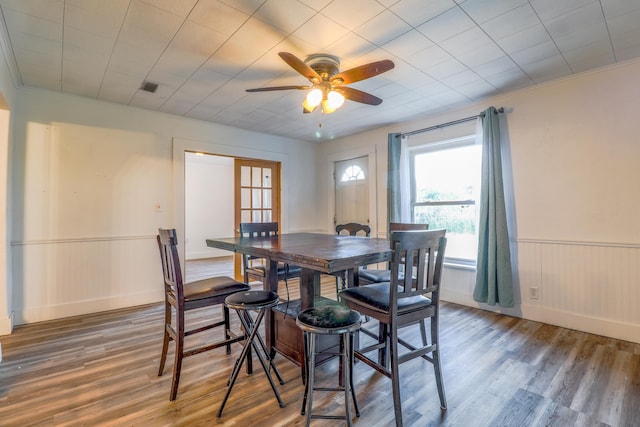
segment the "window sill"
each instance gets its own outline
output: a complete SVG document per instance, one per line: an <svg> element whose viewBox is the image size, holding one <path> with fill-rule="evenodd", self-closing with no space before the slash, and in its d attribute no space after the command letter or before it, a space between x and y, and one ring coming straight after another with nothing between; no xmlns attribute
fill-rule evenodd
<svg viewBox="0 0 640 427"><path fill-rule="evenodd" d="M453 259L451 260L445 260L444 265L445 267L454 269L472 271L476 271L476 261L459 260Z"/></svg>

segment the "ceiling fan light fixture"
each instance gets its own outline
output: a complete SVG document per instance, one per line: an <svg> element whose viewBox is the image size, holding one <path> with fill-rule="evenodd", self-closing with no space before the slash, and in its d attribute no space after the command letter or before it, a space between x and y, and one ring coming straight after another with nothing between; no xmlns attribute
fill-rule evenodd
<svg viewBox="0 0 640 427"><path fill-rule="evenodd" d="M323 98L323 93L321 89L317 88L315 88L308 93L304 102L308 105L304 108L311 107L311 110L312 109L318 106L321 102Z"/></svg>
<svg viewBox="0 0 640 427"><path fill-rule="evenodd" d="M314 106L310 105L306 98L305 99L302 104L303 108L303 113L310 113L314 111L317 107L318 106Z"/></svg>
<svg viewBox="0 0 640 427"><path fill-rule="evenodd" d="M322 103L322 112L325 114L330 114L336 111L336 108L332 106L328 100L323 100Z"/></svg>
<svg viewBox="0 0 640 427"><path fill-rule="evenodd" d="M345 100L344 96L340 93L336 91L332 90L328 93L327 97L327 101L328 105L334 109L340 108L343 104Z"/></svg>

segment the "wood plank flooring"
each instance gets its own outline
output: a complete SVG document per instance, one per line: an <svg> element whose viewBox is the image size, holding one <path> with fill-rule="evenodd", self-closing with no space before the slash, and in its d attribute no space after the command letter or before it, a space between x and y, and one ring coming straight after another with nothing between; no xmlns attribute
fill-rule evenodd
<svg viewBox="0 0 640 427"><path fill-rule="evenodd" d="M252 376L240 374L221 419L216 414L226 389L226 381L241 347L236 344L230 357L220 349L188 358L184 361L177 401L168 401L173 356L169 356L164 376L157 376L162 334L162 306L156 304L17 327L12 335L2 337L3 361L0 365L0 426L188 426L211 425L248 426L304 426L304 417L299 415L303 388L298 367L281 357L275 359L286 383L279 387L286 408L279 407L258 364ZM640 345L445 303L441 313L442 361L449 410L441 414L431 365L420 359L401 366L404 422L408 426L640 426ZM394 426L390 381L362 363L357 363L353 374L362 415L353 424L364 426ZM318 393L313 403L325 413L342 411L342 393ZM211 271L225 275L229 264L203 262L201 266L187 265L188 276L193 278ZM318 377L328 382L336 377L338 363L334 361L318 368ZM195 323L209 316L220 316L220 309L196 312L189 318ZM330 295L335 292L335 278L327 277L323 281L323 294ZM335 421L317 420L312 426L336 425ZM291 298L297 298L297 282L289 285Z"/></svg>

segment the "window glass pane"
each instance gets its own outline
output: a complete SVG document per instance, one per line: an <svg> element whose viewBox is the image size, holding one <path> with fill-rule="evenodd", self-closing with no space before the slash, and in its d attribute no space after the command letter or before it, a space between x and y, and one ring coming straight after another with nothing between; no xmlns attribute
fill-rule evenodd
<svg viewBox="0 0 640 427"><path fill-rule="evenodd" d="M262 207L261 196L261 190L259 189L252 189L252 207L255 208L260 208Z"/></svg>
<svg viewBox="0 0 640 427"><path fill-rule="evenodd" d="M429 229L445 228L447 232L446 258L475 260L477 256L477 204L454 203L470 200L475 201L479 199L482 147L478 145L464 145L450 148L444 147L440 150L425 151L416 153L413 158L413 179L416 203L437 202L455 202L451 205L413 206L414 222L429 224Z"/></svg>
<svg viewBox="0 0 640 427"><path fill-rule="evenodd" d="M252 213L252 222L262 222L261 214L261 210L253 210Z"/></svg>
<svg viewBox="0 0 640 427"><path fill-rule="evenodd" d="M429 224L429 229L436 229L445 228L447 231L446 235L447 239L446 254L446 258L473 259L477 258L476 205L455 205L453 206L416 206L414 212L414 222Z"/></svg>
<svg viewBox="0 0 640 427"><path fill-rule="evenodd" d="M241 222L251 222L251 211L249 210L242 210L241 213Z"/></svg>
<svg viewBox="0 0 640 427"><path fill-rule="evenodd" d="M262 168L258 167L253 167L252 170L251 186L255 187L259 187L261 186L262 176Z"/></svg>
<svg viewBox="0 0 640 427"><path fill-rule="evenodd" d="M250 167L246 166L241 166L241 180L240 184L241 186L246 187L250 186Z"/></svg>
<svg viewBox="0 0 640 427"><path fill-rule="evenodd" d="M271 199L271 190L267 189L264 189L263 192L263 208L272 208Z"/></svg>
<svg viewBox="0 0 640 427"><path fill-rule="evenodd" d="M270 210L264 210L263 213L263 218L264 222L272 222L272 211Z"/></svg>
<svg viewBox="0 0 640 427"><path fill-rule="evenodd" d="M364 180L365 178L364 172L358 165L354 165L346 168L346 169L341 178L342 183L343 182L359 180Z"/></svg>
<svg viewBox="0 0 640 427"><path fill-rule="evenodd" d="M417 202L430 201L463 200L476 199L479 190L482 147L477 144L443 150L426 152L415 155L414 167Z"/></svg>
<svg viewBox="0 0 640 427"><path fill-rule="evenodd" d="M271 188L271 179L272 175L271 172L271 168L263 168L263 179L262 186L266 188Z"/></svg>
<svg viewBox="0 0 640 427"><path fill-rule="evenodd" d="M250 197L251 195L250 191L252 191L248 188L242 188L241 191L241 209L247 209L251 208L251 201Z"/></svg>

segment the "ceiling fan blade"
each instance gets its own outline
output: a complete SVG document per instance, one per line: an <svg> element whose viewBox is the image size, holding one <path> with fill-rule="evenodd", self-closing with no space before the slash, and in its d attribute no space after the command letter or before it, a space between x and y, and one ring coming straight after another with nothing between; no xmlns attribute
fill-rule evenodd
<svg viewBox="0 0 640 427"><path fill-rule="evenodd" d="M264 87L260 88L246 89L246 92L255 92L270 91L287 90L291 90L295 89L300 90L304 90L312 88L314 86L279 86L275 87Z"/></svg>
<svg viewBox="0 0 640 427"><path fill-rule="evenodd" d="M330 81L335 84L348 84L363 80L385 72L394 68L394 63L390 60L381 60L353 68L339 73L331 77Z"/></svg>
<svg viewBox="0 0 640 427"><path fill-rule="evenodd" d="M347 99L353 101L370 105L378 105L382 103L382 99L370 94L353 88L347 87L337 87L333 89L344 95L343 96Z"/></svg>
<svg viewBox="0 0 640 427"><path fill-rule="evenodd" d="M285 52L279 52L278 55L291 67L306 78L313 83L319 83L321 79L317 72L310 67L304 62L291 53Z"/></svg>

